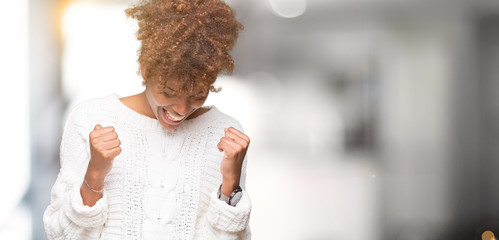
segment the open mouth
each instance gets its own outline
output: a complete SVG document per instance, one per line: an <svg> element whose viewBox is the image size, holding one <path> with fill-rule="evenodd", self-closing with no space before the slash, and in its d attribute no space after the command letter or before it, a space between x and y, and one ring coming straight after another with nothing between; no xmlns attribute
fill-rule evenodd
<svg viewBox="0 0 499 240"><path fill-rule="evenodd" d="M183 120L185 120L186 115L182 117L176 117L167 110L163 108L162 107L163 112L162 116L163 114L164 121L170 124L176 125L180 124Z"/></svg>

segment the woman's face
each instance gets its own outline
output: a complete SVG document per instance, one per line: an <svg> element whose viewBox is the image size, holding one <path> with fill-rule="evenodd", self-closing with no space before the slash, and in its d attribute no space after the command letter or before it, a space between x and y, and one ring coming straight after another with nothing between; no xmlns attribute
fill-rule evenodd
<svg viewBox="0 0 499 240"><path fill-rule="evenodd" d="M190 92L181 91L180 87L170 86L166 86L163 92L158 93L158 84L155 80L147 83L145 93L150 106L156 117L163 127L168 130L174 130L194 112L202 106L206 100L209 92L208 89L203 89L194 87Z"/></svg>

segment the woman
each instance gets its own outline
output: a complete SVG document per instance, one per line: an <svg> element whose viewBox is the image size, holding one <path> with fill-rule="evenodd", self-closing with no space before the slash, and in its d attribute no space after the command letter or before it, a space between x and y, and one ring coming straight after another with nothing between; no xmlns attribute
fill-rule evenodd
<svg viewBox="0 0 499 240"><path fill-rule="evenodd" d="M60 151L61 169L51 193L51 202L45 211L43 220L48 239L250 239L249 219L251 208L250 200L245 190L246 153L250 140L242 131L238 121L222 113L215 107L202 107L210 91L219 91L212 86L219 73L230 73L233 68L233 61L229 53L235 42L242 25L235 20L233 11L224 3L218 0L152 0L142 2L126 11L127 15L138 20L139 25L138 38L142 44L139 56L140 72L144 80L145 91L135 95L121 98L115 94L103 98L86 101L73 108L66 121L62 138Z"/></svg>

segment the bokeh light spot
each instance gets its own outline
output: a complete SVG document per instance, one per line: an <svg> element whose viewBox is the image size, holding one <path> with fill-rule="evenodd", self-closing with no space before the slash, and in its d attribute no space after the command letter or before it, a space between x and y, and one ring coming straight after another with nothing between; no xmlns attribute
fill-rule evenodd
<svg viewBox="0 0 499 240"><path fill-rule="evenodd" d="M292 18L297 17L303 14L306 10L306 0L269 0L270 7L274 14L281 17L288 18Z"/></svg>

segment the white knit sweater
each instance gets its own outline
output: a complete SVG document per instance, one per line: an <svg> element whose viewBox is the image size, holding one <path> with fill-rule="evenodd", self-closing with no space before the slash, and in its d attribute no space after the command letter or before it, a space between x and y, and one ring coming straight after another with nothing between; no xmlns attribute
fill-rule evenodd
<svg viewBox="0 0 499 240"><path fill-rule="evenodd" d="M186 120L174 131L165 130L157 120L140 114L129 108L120 101L118 94L112 94L107 97L85 101L73 108L67 118L63 133L60 149L61 168L51 192L51 201L44 214L43 219L46 233L49 239L233 239L251 239L249 224L251 204L245 188L246 159L244 160L240 184L243 189L243 197L234 208L218 198L216 194L222 180L220 165L223 155L217 148L217 144L224 135L224 128L231 126L243 131L238 121L222 113L214 106L207 112L193 119ZM103 126L114 126L121 143L122 152L115 158L111 172L105 177L103 197L92 207L83 206L80 188L90 158L89 141L89 134L97 123Z"/></svg>

